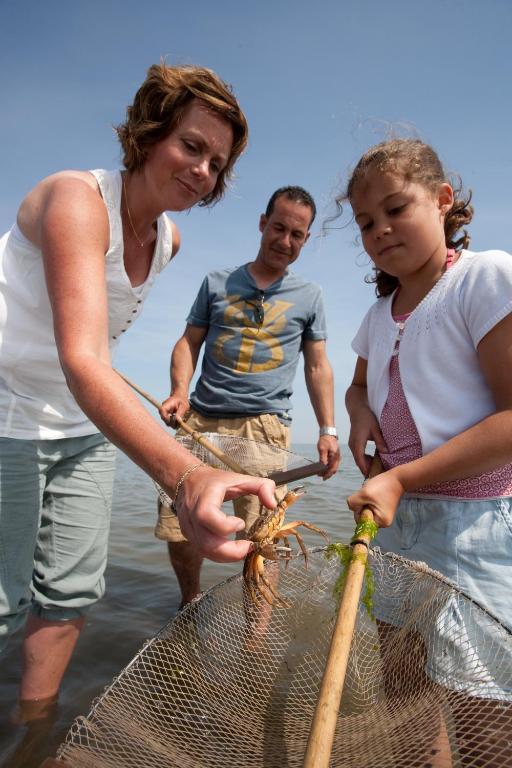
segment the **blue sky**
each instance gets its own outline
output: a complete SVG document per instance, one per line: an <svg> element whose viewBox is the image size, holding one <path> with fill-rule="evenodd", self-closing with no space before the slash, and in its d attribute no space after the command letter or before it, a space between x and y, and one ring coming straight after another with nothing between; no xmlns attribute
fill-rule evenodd
<svg viewBox="0 0 512 768"><path fill-rule="evenodd" d="M125 336L115 364L158 399L168 395L168 353L184 328L186 316L204 274L210 269L252 261L258 251L258 218L274 188L292 182L306 187L316 198L320 213L311 238L294 270L323 285L329 326L328 353L335 372L337 421L345 441L349 430L342 400L356 361L349 344L374 293L362 280L369 269L351 223L318 238L321 222L332 210L332 199L363 150L393 131L418 136L433 144L448 168L459 172L466 186L473 190L476 213L471 229L473 249L500 248L512 252L510 183L512 176L512 59L510 55L512 4L507 0L448 0L372 2L368 0L271 1L198 0L194 3L138 2L131 0L0 0L0 89L2 104L0 123L0 231L9 229L22 196L43 176L65 168L119 167L119 149L111 127L123 119L125 110L150 65L165 55L169 64L195 63L211 67L232 85L248 117L251 132L250 147L238 165L236 183L217 207L174 216L182 233L182 250L156 286L137 325ZM294 442L315 442L317 432L299 365L294 394Z"/></svg>

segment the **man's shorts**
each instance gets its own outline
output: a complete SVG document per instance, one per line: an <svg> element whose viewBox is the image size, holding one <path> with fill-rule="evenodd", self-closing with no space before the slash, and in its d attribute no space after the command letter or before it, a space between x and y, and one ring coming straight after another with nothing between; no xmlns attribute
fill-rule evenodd
<svg viewBox="0 0 512 768"><path fill-rule="evenodd" d="M290 428L284 425L275 414L263 414L251 417L222 418L206 417L191 409L187 414L185 421L188 426L202 433L216 433L241 437L276 446L288 450L290 443ZM181 531L176 514L166 505L159 502L158 509L158 520L155 530L155 537L171 542L187 541ZM245 538L245 534L259 515L260 511L260 504L258 498L252 494L233 500L235 515L241 518L245 524L245 530L237 534L237 538ZM177 430L177 436L185 435L185 431Z"/></svg>

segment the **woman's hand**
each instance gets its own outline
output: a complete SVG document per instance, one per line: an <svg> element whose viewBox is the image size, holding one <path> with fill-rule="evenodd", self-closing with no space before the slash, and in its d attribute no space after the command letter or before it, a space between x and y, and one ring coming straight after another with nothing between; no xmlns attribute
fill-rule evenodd
<svg viewBox="0 0 512 768"><path fill-rule="evenodd" d="M162 403L159 412L160 416L165 423L175 428L178 427L174 417L183 418L190 408L188 393L182 394L184 393L174 392Z"/></svg>
<svg viewBox="0 0 512 768"><path fill-rule="evenodd" d="M179 492L176 506L181 529L188 540L197 546L203 555L211 560L219 562L230 562L244 559L252 545L248 540L229 541L230 536L244 528L243 522L239 517L225 515L220 508L223 502L244 495L252 493L257 495L262 505L272 510L276 506L275 491L275 483L271 480L216 470L206 466L192 472L184 481Z"/></svg>
<svg viewBox="0 0 512 768"><path fill-rule="evenodd" d="M357 522L362 511L366 506L372 511L375 522L379 527L387 527L392 524L399 502L405 490L395 473L391 470L380 474L366 481L361 488L347 499L348 506L354 513L354 517Z"/></svg>
<svg viewBox="0 0 512 768"><path fill-rule="evenodd" d="M381 432L379 424L375 416L369 407L363 405L351 411L351 426L348 443L351 452L358 467L365 477L369 474L372 459L371 455L366 454L367 441L374 441L378 454L387 453L387 447Z"/></svg>

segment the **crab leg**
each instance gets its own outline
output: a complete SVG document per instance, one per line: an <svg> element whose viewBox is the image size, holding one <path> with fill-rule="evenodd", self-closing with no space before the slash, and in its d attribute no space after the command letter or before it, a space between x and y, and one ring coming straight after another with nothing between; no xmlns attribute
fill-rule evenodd
<svg viewBox="0 0 512 768"><path fill-rule="evenodd" d="M306 548L303 540L296 530L291 529L287 531L288 535L294 535L304 557L304 563L306 569L308 562L308 557Z"/></svg>
<svg viewBox="0 0 512 768"><path fill-rule="evenodd" d="M258 573L256 577L260 592L267 602L271 605L273 605L273 600L269 599L259 584L260 579L276 601L277 601L284 607L289 607L289 603L282 597L272 584L266 577L263 558L258 558L257 567Z"/></svg>
<svg viewBox="0 0 512 768"><path fill-rule="evenodd" d="M278 535L282 534L287 532L292 533L294 528L300 527L304 527L313 531L321 535L329 542L329 538L325 532L321 529L311 523L304 521L293 521L288 523L287 523L279 530Z"/></svg>
<svg viewBox="0 0 512 768"><path fill-rule="evenodd" d="M257 596L254 584L255 582L252 571L253 561L247 557L244 563L243 574L243 582L245 586L249 593L250 598L253 604L257 604Z"/></svg>

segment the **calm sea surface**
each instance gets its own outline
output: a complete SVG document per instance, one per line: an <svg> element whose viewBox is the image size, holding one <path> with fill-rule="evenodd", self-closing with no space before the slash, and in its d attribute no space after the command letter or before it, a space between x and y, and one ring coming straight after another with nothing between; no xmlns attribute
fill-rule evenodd
<svg viewBox="0 0 512 768"><path fill-rule="evenodd" d="M153 535L156 512L155 489L149 478L123 455L119 453L114 501L106 595L91 611L63 684L55 722L29 731L26 727L15 729L7 724L7 716L16 699L20 668L20 635L14 637L0 668L0 765L6 768L37 768L45 757L54 754L76 715L88 713L91 703L132 658L144 642L155 634L176 612L180 599L177 583L168 561L166 546ZM309 520L325 530L333 540L349 541L354 527L353 518L346 505L345 498L361 484L361 476L344 445L343 450L343 467L335 477L324 483L319 477L304 480L308 493L294 508L294 517L301 519ZM241 564L222 565L205 561L202 572L202 589L206 590L241 570ZM293 450L305 457L317 460L315 446L297 444ZM308 545L318 545L323 541L306 530L304 538Z"/></svg>

